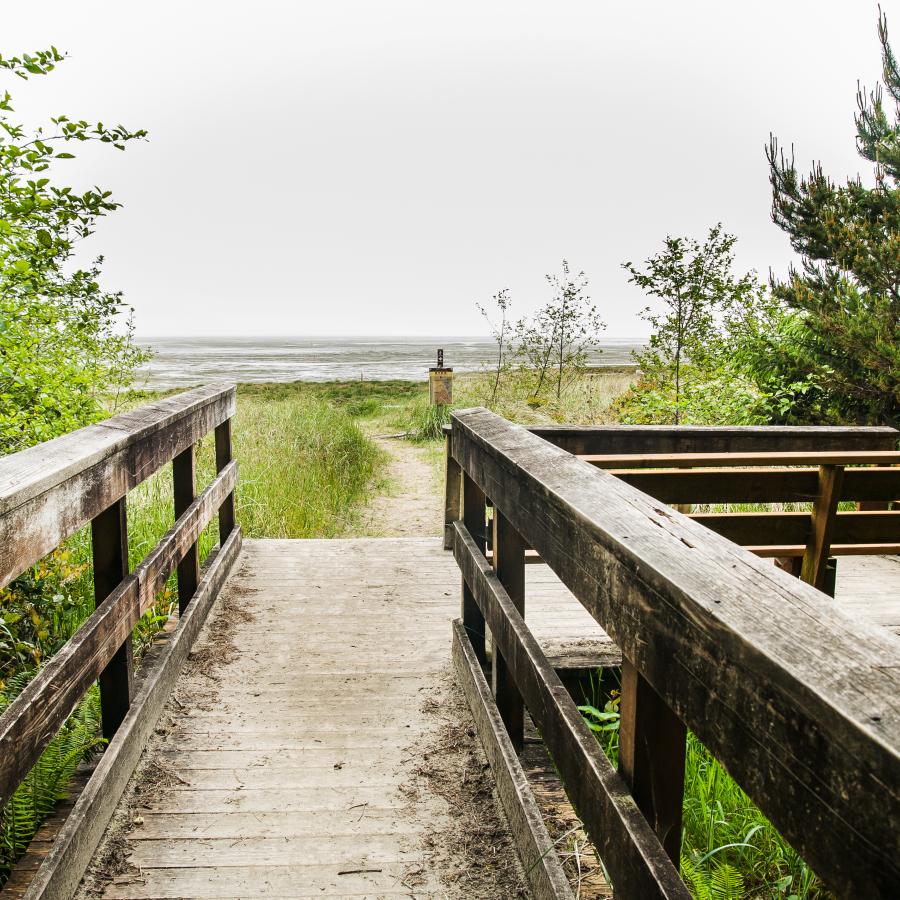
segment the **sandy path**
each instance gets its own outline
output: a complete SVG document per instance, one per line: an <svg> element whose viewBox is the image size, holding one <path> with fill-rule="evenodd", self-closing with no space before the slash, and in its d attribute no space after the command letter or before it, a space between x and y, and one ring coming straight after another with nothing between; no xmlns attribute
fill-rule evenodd
<svg viewBox="0 0 900 900"><path fill-rule="evenodd" d="M372 499L363 513L359 536L426 537L441 535L443 527L443 505L439 480L428 458L428 451L399 438L385 438L372 435L372 440L389 455L386 491Z"/></svg>

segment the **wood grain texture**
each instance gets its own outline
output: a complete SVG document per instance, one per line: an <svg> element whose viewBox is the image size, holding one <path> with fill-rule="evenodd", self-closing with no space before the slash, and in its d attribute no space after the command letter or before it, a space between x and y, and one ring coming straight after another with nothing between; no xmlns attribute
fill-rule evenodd
<svg viewBox="0 0 900 900"><path fill-rule="evenodd" d="M494 640L504 656L527 707L559 771L568 794L609 873L613 884L622 897L658 898L666 897L687 899L690 895L623 781L611 765L577 709L575 703L547 661L515 605L461 523L454 524L454 556L483 613Z"/></svg>
<svg viewBox="0 0 900 900"><path fill-rule="evenodd" d="M132 705L115 737L101 758L24 895L25 900L69 900L75 892L145 746L184 663L241 550L241 531L236 527L222 547L215 548L208 557L193 601L183 615L172 621L145 659L138 676L138 685Z"/></svg>
<svg viewBox="0 0 900 900"><path fill-rule="evenodd" d="M91 529L95 607L107 601L128 575L128 535L126 502L124 496L92 520ZM127 713L133 692L133 656L132 641L130 633L99 675L99 682L103 736L108 740L112 738Z"/></svg>
<svg viewBox="0 0 900 900"><path fill-rule="evenodd" d="M451 817L452 808L421 771L446 754L446 744L472 728L465 705L442 703L452 685L451 622L458 614L457 567L436 539L282 540L246 541L240 565L222 591L223 614L210 625L224 628L230 648L225 662L212 668L188 666L176 688L150 756L174 775L155 791L143 791L148 803L126 836L125 855L141 871L129 870L104 887L106 898L313 896L442 896L452 891L441 879L453 880L469 864L463 836L449 854L439 835L470 826ZM222 644L222 637L197 644L195 659L204 659ZM443 787L450 792L463 774L453 771ZM479 753L472 764L480 775L483 762ZM479 795L479 802L494 804L492 797Z"/></svg>
<svg viewBox="0 0 900 900"><path fill-rule="evenodd" d="M628 454L597 454L579 455L578 458L596 467L609 470L642 468L646 469L744 467L771 466L775 467L821 465L900 465L900 452L884 450L862 451L838 450L826 451L818 449L809 451L745 452L716 453L710 452L632 455Z"/></svg>
<svg viewBox="0 0 900 900"><path fill-rule="evenodd" d="M844 472L843 466L833 465L824 465L819 468L818 494L813 507L811 528L801 568L801 579L822 591L825 580L826 568L832 542L839 537L835 515L841 494ZM841 539L846 542L848 533L864 542L885 541L893 539L900 540L900 514L888 514L894 518L894 525L883 535L876 537L860 528L840 534ZM863 511L860 515L873 515ZM842 523L848 523L845 517Z"/></svg>
<svg viewBox="0 0 900 900"><path fill-rule="evenodd" d="M570 425L541 425L527 427L531 433L573 454L635 454L713 452L773 452L789 449L797 451L845 450L896 450L900 436L897 430L889 427L824 426L718 426L618 425L575 426ZM452 427L446 424L443 432L450 434Z"/></svg>
<svg viewBox="0 0 900 900"><path fill-rule="evenodd" d="M192 445L174 457L172 462L174 511L176 520L189 507L196 497L196 445ZM177 581L179 609L183 613L196 591L200 576L199 544L195 541L186 551L177 568Z"/></svg>
<svg viewBox="0 0 900 900"><path fill-rule="evenodd" d="M670 859L676 867L680 866L683 795L686 747L686 728L628 660L623 660L621 672L620 726L619 737L619 770L639 808L657 835Z"/></svg>
<svg viewBox="0 0 900 900"><path fill-rule="evenodd" d="M498 578L520 613L525 615L525 548L521 538L499 510L495 509L492 520L494 553L491 564ZM491 684L493 695L515 752L520 752L524 743L524 708L522 699L501 652L495 652L492 657L491 672Z"/></svg>
<svg viewBox="0 0 900 900"><path fill-rule="evenodd" d="M562 867L523 769L483 674L480 665L462 622L458 619L453 625L453 657L458 679L470 709L483 747L496 779L498 792L531 889L536 900L574 900L574 896Z"/></svg>
<svg viewBox="0 0 900 900"><path fill-rule="evenodd" d="M235 389L231 385L212 385L169 398L0 459L0 586L5 586L13 578L57 547L60 543L213 428L230 418L235 412Z"/></svg>
<svg viewBox="0 0 900 900"><path fill-rule="evenodd" d="M641 470L618 470L614 473L623 481L665 503L719 504L724 503L778 503L813 502L818 493L818 468L783 468L748 469L726 468L712 468L657 471ZM840 500L881 501L900 498L900 466L886 467L859 467L845 470Z"/></svg>
<svg viewBox="0 0 900 900"><path fill-rule="evenodd" d="M568 586L676 714L691 727L826 882L838 892L889 897L900 879L900 647L892 636L846 616L833 600L607 474L482 409L453 413L452 454Z"/></svg>
<svg viewBox="0 0 900 900"><path fill-rule="evenodd" d="M232 462L210 484L182 515L151 552L96 610L41 670L0 717L0 802L6 801L84 694L129 636L135 623L150 607L179 561L218 509L224 497L233 490L236 479L236 463Z"/></svg>

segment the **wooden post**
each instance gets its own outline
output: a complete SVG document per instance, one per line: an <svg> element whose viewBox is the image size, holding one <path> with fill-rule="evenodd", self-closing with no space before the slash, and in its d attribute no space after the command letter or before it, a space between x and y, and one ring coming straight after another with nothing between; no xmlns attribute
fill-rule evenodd
<svg viewBox="0 0 900 900"><path fill-rule="evenodd" d="M818 494L814 503L810 536L803 559L800 578L820 590L824 588L826 568L837 508L841 492L844 468L839 465L821 465L819 469Z"/></svg>
<svg viewBox="0 0 900 900"><path fill-rule="evenodd" d="M623 658L621 679L619 769L639 808L658 836L667 854L677 868L680 860L686 741L686 727L628 660Z"/></svg>
<svg viewBox="0 0 900 900"><path fill-rule="evenodd" d="M452 550L452 534L450 529L451 523L460 519L461 493L461 469L458 462L452 457L451 448L451 434L448 430L446 437L445 493L444 536L444 550Z"/></svg>
<svg viewBox="0 0 900 900"><path fill-rule="evenodd" d="M196 467L195 445L192 444L185 450L173 458L174 506L175 519L181 516L194 500L196 496L195 471ZM180 615L184 613L188 604L195 594L200 577L199 545L196 540L187 550L177 569L179 608Z"/></svg>
<svg viewBox="0 0 900 900"><path fill-rule="evenodd" d="M484 494L476 482L463 472L463 522L481 552L486 555L485 528L486 515L485 498ZM485 620L471 592L463 579L462 584L462 621L480 664L484 665L486 660L485 645Z"/></svg>
<svg viewBox="0 0 900 900"><path fill-rule="evenodd" d="M493 565L498 578L518 611L524 616L525 594L525 546L521 537L495 505L493 513ZM498 708L512 743L518 753L524 745L524 704L520 693L502 655L495 644L492 655L492 688Z"/></svg>
<svg viewBox="0 0 900 900"><path fill-rule="evenodd" d="M95 607L104 602L129 573L126 500L123 496L91 521ZM128 712L133 690L133 664L132 641L130 634L116 652L99 677L103 736L108 740L112 739Z"/></svg>
<svg viewBox="0 0 900 900"><path fill-rule="evenodd" d="M215 452L217 472L221 472L232 459L232 419L227 419L215 428ZM235 523L234 500L234 495L232 491L224 500L219 510L219 541L221 547L234 528Z"/></svg>

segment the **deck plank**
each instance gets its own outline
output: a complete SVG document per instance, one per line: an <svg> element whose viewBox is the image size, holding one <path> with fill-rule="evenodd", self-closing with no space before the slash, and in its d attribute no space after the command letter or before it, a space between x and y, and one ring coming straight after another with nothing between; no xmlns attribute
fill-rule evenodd
<svg viewBox="0 0 900 900"><path fill-rule="evenodd" d="M428 837L448 819L447 802L422 787L409 794L423 742L441 721L421 715L432 684L450 664L450 621L459 614L459 571L437 539L370 539L338 541L246 541L240 571L231 578L223 594L246 612L248 620L234 623L234 648L227 661L207 672L186 672L170 699L163 729L150 751L175 777L140 798L129 812L127 870L102 879L107 900L150 900L156 898L359 896L447 896L447 873L426 849ZM547 653L574 666L616 657L616 647L546 566L527 567L525 617ZM900 560L860 557L839 561L836 602L893 631L900 631ZM556 792L546 803L554 816L567 815L565 799ZM207 683L212 700L202 698Z"/></svg>

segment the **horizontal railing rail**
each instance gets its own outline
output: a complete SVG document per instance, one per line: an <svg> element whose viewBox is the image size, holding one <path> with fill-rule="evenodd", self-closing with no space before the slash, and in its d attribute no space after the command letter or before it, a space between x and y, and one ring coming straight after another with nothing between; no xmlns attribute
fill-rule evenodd
<svg viewBox="0 0 900 900"><path fill-rule="evenodd" d="M231 452L231 420L235 411L235 387L230 385L212 385L165 399L0 459L0 586L5 586L85 525L91 523L96 609L0 716L0 806L6 802L92 684L99 679L104 736L111 740L127 713L133 693L131 631L140 618L147 612L172 573L177 571L179 610L185 612L200 583L199 536L216 514L219 518L220 560L230 558L241 535L234 522L233 498L238 469ZM129 574L126 502L127 492L172 461L176 522L137 567ZM216 477L196 496L195 444L210 431L215 433Z"/></svg>
<svg viewBox="0 0 900 900"><path fill-rule="evenodd" d="M680 896L659 867L659 846L678 865L686 730L690 727L833 891L849 896L891 897L900 877L900 655L892 637L847 616L825 595L618 478L490 412L476 409L455 412L449 444L448 499L450 541L463 572L463 624L477 655L484 661L486 620L493 638L492 677L498 706L512 738L521 741L523 703L537 723L572 800L622 897ZM577 721L523 623L525 548L535 550L618 645L623 655L619 773L658 841L655 847L624 822L615 785ZM488 499L493 510L493 573L488 571L485 524ZM872 431L851 430L859 450ZM877 432L876 440L896 441L896 431ZM584 451L571 429L566 432L570 447ZM647 879L634 888L637 870Z"/></svg>

